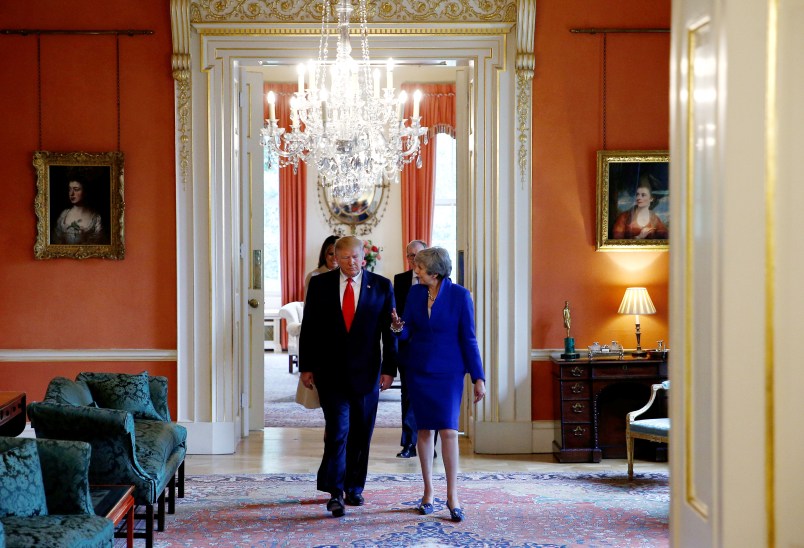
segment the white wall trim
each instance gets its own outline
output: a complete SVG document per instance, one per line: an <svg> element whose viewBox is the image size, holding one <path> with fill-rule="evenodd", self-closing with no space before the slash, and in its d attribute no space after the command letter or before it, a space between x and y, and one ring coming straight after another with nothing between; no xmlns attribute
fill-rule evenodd
<svg viewBox="0 0 804 548"><path fill-rule="evenodd" d="M191 422L179 421L178 424L187 428L187 454L202 454L206 455L223 454L234 454L236 447L236 440L240 439L238 426L233 422Z"/></svg>
<svg viewBox="0 0 804 548"><path fill-rule="evenodd" d="M537 421L505 422L485 422L479 421L475 423L474 452L480 454L518 454L551 453L556 430L560 421L548 420L541 420Z"/></svg>
<svg viewBox="0 0 804 548"><path fill-rule="evenodd" d="M550 361L550 353L563 352L563 349L557 348L555 349L531 349L530 353L530 357L531 361Z"/></svg>
<svg viewBox="0 0 804 548"><path fill-rule="evenodd" d="M504 422L478 421L474 425L475 435L473 440L474 446L474 452L480 454L532 454L532 425L532 421Z"/></svg>
<svg viewBox="0 0 804 548"><path fill-rule="evenodd" d="M556 430L560 427L560 420L539 420L537 421L532 421L532 453L552 453Z"/></svg>
<svg viewBox="0 0 804 548"><path fill-rule="evenodd" d="M130 362L143 361L147 362L168 361L177 361L177 351L164 349L74 349L69 350L61 349L1 349L0 354L0 362L85 362L90 361L113 362Z"/></svg>

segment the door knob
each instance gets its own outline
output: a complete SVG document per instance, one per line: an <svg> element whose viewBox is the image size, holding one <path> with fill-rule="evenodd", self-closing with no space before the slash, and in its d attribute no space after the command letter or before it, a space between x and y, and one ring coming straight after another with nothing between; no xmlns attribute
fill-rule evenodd
<svg viewBox="0 0 804 548"><path fill-rule="evenodd" d="M248 303L251 308L258 308L259 304L259 302L257 299L253 298L248 300Z"/></svg>

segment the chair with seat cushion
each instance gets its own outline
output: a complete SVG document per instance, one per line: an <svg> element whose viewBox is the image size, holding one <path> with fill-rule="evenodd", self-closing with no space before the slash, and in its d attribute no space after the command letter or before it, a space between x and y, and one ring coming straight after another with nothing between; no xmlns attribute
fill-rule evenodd
<svg viewBox="0 0 804 548"><path fill-rule="evenodd" d="M71 547L80 548L99 547L112 548L114 540L114 527L111 520L95 515L89 488L89 471L91 456L91 446L84 442L40 439L0 437L0 547L6 546L10 548L25 547L52 548Z"/></svg>
<svg viewBox="0 0 804 548"><path fill-rule="evenodd" d="M279 310L279 316L286 320L286 329L288 337L289 372L293 374L294 366L298 367L298 344L303 314L304 302L291 302L282 306Z"/></svg>
<svg viewBox="0 0 804 548"><path fill-rule="evenodd" d="M658 384L651 385L651 394L647 403L641 409L627 413L626 424L626 435L628 478L633 480L634 439L643 439L654 442L665 443L669 443L670 418L653 418L637 420L637 417L648 411L652 406L657 396L658 390L669 390L670 385L670 381L668 380Z"/></svg>
<svg viewBox="0 0 804 548"><path fill-rule="evenodd" d="M136 516L145 518L145 531L135 531L135 538L145 538L147 548L153 545L154 509L156 505L156 530L164 530L166 497L168 505L167 513L174 513L177 487L179 497L183 497L184 461L186 450L186 429L170 421L170 416L167 405L167 379L163 377L150 377L146 371L138 375L92 372L79 374L75 382L62 377L52 379L43 402L30 403L28 413L38 438L69 439L87 441L92 447L92 457L89 475L92 484L121 485L134 485L135 504L145 508L145 513Z"/></svg>

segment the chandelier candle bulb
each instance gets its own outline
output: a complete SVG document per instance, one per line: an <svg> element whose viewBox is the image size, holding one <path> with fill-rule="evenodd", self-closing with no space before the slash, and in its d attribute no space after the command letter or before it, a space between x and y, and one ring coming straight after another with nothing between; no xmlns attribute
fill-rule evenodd
<svg viewBox="0 0 804 548"><path fill-rule="evenodd" d="M402 121L403 119L404 105L407 100L407 93L403 90L399 95L398 101L397 112L397 116L398 120Z"/></svg>
<svg viewBox="0 0 804 548"><path fill-rule="evenodd" d="M298 115L297 106L298 102L296 97L292 97L290 101L290 105L291 109L290 114L291 126L297 129L298 125L297 123Z"/></svg>
<svg viewBox="0 0 804 548"><path fill-rule="evenodd" d="M304 93L304 78L306 70L304 64L300 64L297 66L298 82L298 92L300 95Z"/></svg>
<svg viewBox="0 0 804 548"><path fill-rule="evenodd" d="M389 59L387 63L386 81L388 89L393 89L393 70L394 64L393 59Z"/></svg>
<svg viewBox="0 0 804 548"><path fill-rule="evenodd" d="M419 108L420 102L422 95L421 91L417 89L413 95L414 102L413 107L413 118L419 118Z"/></svg>
<svg viewBox="0 0 804 548"><path fill-rule="evenodd" d="M308 88L311 92L315 90L316 86L316 68L315 63L312 59L308 61L307 68L308 84Z"/></svg>
<svg viewBox="0 0 804 548"><path fill-rule="evenodd" d="M268 104L269 110L269 121L276 121L275 105L276 97L273 91L269 91L266 96L266 100Z"/></svg>
<svg viewBox="0 0 804 548"><path fill-rule="evenodd" d="M373 81L374 83L373 94L376 99L380 97L380 70L375 68L373 72Z"/></svg>

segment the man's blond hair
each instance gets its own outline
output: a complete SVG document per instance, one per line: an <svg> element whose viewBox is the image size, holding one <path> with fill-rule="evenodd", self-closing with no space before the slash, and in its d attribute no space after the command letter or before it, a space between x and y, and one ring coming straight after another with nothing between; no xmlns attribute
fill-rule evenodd
<svg viewBox="0 0 804 548"><path fill-rule="evenodd" d="M336 252L340 250L349 250L353 249L358 248L362 250L363 246L363 241L358 238L354 236L345 236L338 239L335 243L334 248Z"/></svg>

